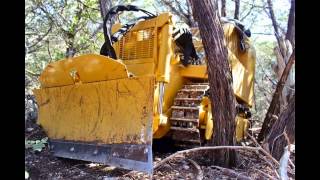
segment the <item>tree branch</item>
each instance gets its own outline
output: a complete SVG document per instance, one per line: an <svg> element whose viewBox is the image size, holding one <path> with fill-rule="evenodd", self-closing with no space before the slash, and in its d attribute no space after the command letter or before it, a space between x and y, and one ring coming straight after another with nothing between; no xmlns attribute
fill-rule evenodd
<svg viewBox="0 0 320 180"><path fill-rule="evenodd" d="M254 3L250 3L242 0L241 3L248 4L246 5L254 6L256 8L262 8L263 9L268 7L263 6L265 5L261 6L254 4L255 0L251 1ZM237 0L230 0L234 2Z"/></svg>
<svg viewBox="0 0 320 180"><path fill-rule="evenodd" d="M279 100L283 89L288 77L290 71L293 64L295 60L295 49L294 49L286 66L282 73L281 77L277 85L276 89L269 107L262 126L261 132L260 132L258 137L258 141L262 141L267 134L268 134L273 122L271 122L272 115L278 115L280 110L280 104Z"/></svg>
<svg viewBox="0 0 320 180"><path fill-rule="evenodd" d="M288 39L294 48L295 44L295 0L291 0L291 6L289 14L288 22L287 27L286 39Z"/></svg>
<svg viewBox="0 0 320 180"><path fill-rule="evenodd" d="M41 75L37 73L35 73L27 69L25 69L26 72L33 76L36 76L37 77Z"/></svg>
<svg viewBox="0 0 320 180"><path fill-rule="evenodd" d="M274 30L275 36L277 40L280 52L283 58L284 56L285 58L285 50L284 50L285 48L283 43L284 43L282 39L280 34L279 33L279 27L277 22L276 19L273 8L273 5L271 0L267 0L269 12L268 14L271 19Z"/></svg>
<svg viewBox="0 0 320 180"><path fill-rule="evenodd" d="M270 36L274 34L268 33L256 32L252 32L251 34L263 35L267 35Z"/></svg>
<svg viewBox="0 0 320 180"><path fill-rule="evenodd" d="M173 5L173 1L163 0L160 1L166 6L175 14L181 18L184 22L190 26L191 26L191 25L187 16L186 13L183 12L181 7L179 3L174 3L179 5L177 5L178 7L178 9L176 9Z"/></svg>
<svg viewBox="0 0 320 180"><path fill-rule="evenodd" d="M100 9L96 8L90 7L80 0L75 0L79 3L82 4L85 8L95 10L96 11L100 11Z"/></svg>
<svg viewBox="0 0 320 180"><path fill-rule="evenodd" d="M240 4L240 0L235 0L235 6L234 19L240 20L239 19L239 14Z"/></svg>
<svg viewBox="0 0 320 180"><path fill-rule="evenodd" d="M221 17L226 17L226 0L221 0Z"/></svg>
<svg viewBox="0 0 320 180"><path fill-rule="evenodd" d="M49 43L50 43L49 39L47 42L47 48L48 54L50 58L50 60L49 62L50 64L53 59L51 55Z"/></svg>
<svg viewBox="0 0 320 180"><path fill-rule="evenodd" d="M240 20L241 21L243 21L246 17L250 15L252 11L252 10L256 7L252 6L251 7L247 13L247 14L243 16Z"/></svg>
<svg viewBox="0 0 320 180"><path fill-rule="evenodd" d="M154 167L155 170L165 163L177 156L180 155L184 156L190 153L199 151L210 150L228 149L234 149L232 150L242 149L254 151L258 151L262 149L261 148L245 146L212 146L208 147L201 147L190 149L179 151L167 157L161 161L157 163Z"/></svg>
<svg viewBox="0 0 320 180"><path fill-rule="evenodd" d="M238 173L235 171L231 169L221 167L217 166L210 166L212 167L221 170L219 171L223 171L221 172L226 175L231 176L234 178L241 180L252 180L252 179L248 177Z"/></svg>
<svg viewBox="0 0 320 180"><path fill-rule="evenodd" d="M40 42L51 32L52 28L52 24L50 22L50 26L47 32L43 35L37 38L37 41L31 45L26 48L30 49L33 48L35 46Z"/></svg>

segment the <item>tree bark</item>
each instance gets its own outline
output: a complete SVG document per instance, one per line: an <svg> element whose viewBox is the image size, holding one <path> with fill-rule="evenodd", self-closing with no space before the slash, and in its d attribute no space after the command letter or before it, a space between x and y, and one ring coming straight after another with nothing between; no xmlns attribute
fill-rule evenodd
<svg viewBox="0 0 320 180"><path fill-rule="evenodd" d="M265 142L270 151L272 155L275 159L280 160L281 157L284 151L285 146L289 145L284 135L285 132L288 137L289 141L290 144L294 143L295 139L295 96L294 94L292 98L291 98L287 107L281 114L279 118L275 123L272 128Z"/></svg>
<svg viewBox="0 0 320 180"><path fill-rule="evenodd" d="M280 97L282 93L283 89L288 77L290 71L293 64L295 60L295 49L294 49L286 66L278 83L276 89L269 107L267 112L263 123L262 128L258 136L258 141L261 142L269 132L276 119L280 112Z"/></svg>
<svg viewBox="0 0 320 180"><path fill-rule="evenodd" d="M287 27L286 39L288 39L294 48L295 44L295 0L291 0L291 6L289 14L288 22Z"/></svg>
<svg viewBox="0 0 320 180"><path fill-rule="evenodd" d="M226 17L226 0L221 0L221 17Z"/></svg>
<svg viewBox="0 0 320 180"><path fill-rule="evenodd" d="M214 126L214 133L211 144L216 146L231 145L235 145L235 115L236 117L235 99L232 86L232 76L227 57L227 49L224 43L224 37L223 32L218 15L218 8L216 0L204 0L200 1L194 0L190 1L192 7L194 18L198 23L199 28L208 64L208 73L210 89L210 99L213 106L214 107L212 111L215 125ZM231 167L235 165L236 161L236 155L235 151L229 150L219 150L213 154L213 163L220 166Z"/></svg>
<svg viewBox="0 0 320 180"><path fill-rule="evenodd" d="M68 48L67 46L66 52L66 56L65 54L66 58L70 58L74 57L74 56L76 52L75 48L73 46L69 46Z"/></svg>
<svg viewBox="0 0 320 180"><path fill-rule="evenodd" d="M187 10L187 15L186 15L188 19L188 23L187 24L191 27L196 27L196 24L193 18L191 7L191 6L189 1L191 0L186 0Z"/></svg>
<svg viewBox="0 0 320 180"><path fill-rule="evenodd" d="M287 27L286 39L287 51L286 55L289 56L290 50L292 50L292 47L295 47L295 0L291 0L291 6L289 14L288 22ZM288 81L287 79L286 86L290 87L289 88L285 88L283 92L284 104L288 104L287 103L291 98L293 94L292 88L293 90L295 86L294 75L294 69L293 67L289 74ZM285 63L287 63L288 59L288 57L285 58Z"/></svg>
<svg viewBox="0 0 320 180"><path fill-rule="evenodd" d="M100 13L101 13L102 18L103 20L108 11L112 6L112 1L110 0L99 0Z"/></svg>
<svg viewBox="0 0 320 180"><path fill-rule="evenodd" d="M66 58L70 58L74 57L74 56L76 52L76 50L74 46L75 35L71 32L66 32L66 47L67 45L66 50L65 58L66 56Z"/></svg>
<svg viewBox="0 0 320 180"><path fill-rule="evenodd" d="M240 0L235 0L235 6L234 19L240 20L239 19L239 14L240 4Z"/></svg>
<svg viewBox="0 0 320 180"><path fill-rule="evenodd" d="M100 14L101 12L102 21L104 21L105 17L109 10L112 6L112 0L99 0ZM107 28L108 32L111 32L112 26L107 27L109 26L105 27ZM111 19L111 24L115 23L114 22L114 19ZM101 25L101 28L105 28L103 26L103 22ZM106 37L104 35L105 41L107 41ZM98 30L100 28L99 26Z"/></svg>

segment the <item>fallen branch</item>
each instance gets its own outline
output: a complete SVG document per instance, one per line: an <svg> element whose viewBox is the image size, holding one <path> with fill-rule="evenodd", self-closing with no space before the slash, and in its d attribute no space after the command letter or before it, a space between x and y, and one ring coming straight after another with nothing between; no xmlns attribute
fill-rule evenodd
<svg viewBox="0 0 320 180"><path fill-rule="evenodd" d="M37 73L35 73L27 69L25 69L26 72L33 76L36 76L37 77L41 75Z"/></svg>
<svg viewBox="0 0 320 180"><path fill-rule="evenodd" d="M256 141L254 137L253 137L249 135L251 134L247 133L249 137L250 137L253 142L254 140L254 142L257 146L261 148L261 151L268 157L269 157L279 168L280 164L275 158L273 158L271 154L266 151L266 150L262 148L260 144ZM279 174L276 170L274 171L277 177L280 178L280 175ZM265 160L265 161L269 163L269 162Z"/></svg>
<svg viewBox="0 0 320 180"><path fill-rule="evenodd" d="M290 153L289 148L290 147L286 146L283 154L280 160L279 174L281 178L281 180L288 180L287 170L288 166L288 160L290 156Z"/></svg>
<svg viewBox="0 0 320 180"><path fill-rule="evenodd" d="M202 180L203 178L203 171L202 171L200 166L194 161L190 159L187 160L197 169L197 173L196 180Z"/></svg>
<svg viewBox="0 0 320 180"><path fill-rule="evenodd" d="M279 173L279 174L281 178L281 180L288 180L287 169L288 169L289 157L290 159L291 144L289 138L286 132L284 131L283 133L288 145L284 148L284 152L280 160Z"/></svg>
<svg viewBox="0 0 320 180"><path fill-rule="evenodd" d="M154 167L155 170L165 163L171 159L179 155L185 155L192 152L207 150L227 149L234 149L232 150L239 149L244 149L254 151L258 151L262 149L262 148L253 147L241 146L215 146L211 147L201 147L179 151L167 157L161 161L157 163Z"/></svg>
<svg viewBox="0 0 320 180"><path fill-rule="evenodd" d="M292 150L296 147L293 145L292 145L286 132L286 127L283 133L288 145L288 149L289 153L290 154L292 154L290 153L294 151ZM290 156L291 155L289 155L288 161L291 166L293 166L294 169L295 167L295 166L290 159Z"/></svg>
<svg viewBox="0 0 320 180"><path fill-rule="evenodd" d="M271 150L272 153L273 151L274 143L275 143L277 139L284 135L284 132L282 133L275 138L274 139L272 143Z"/></svg>
<svg viewBox="0 0 320 180"><path fill-rule="evenodd" d="M277 179L266 173L258 169L254 168L253 167L254 170L267 177L272 180L277 180Z"/></svg>
<svg viewBox="0 0 320 180"><path fill-rule="evenodd" d="M295 168L295 166L291 160L290 159L289 157L289 162L292 167Z"/></svg>
<svg viewBox="0 0 320 180"><path fill-rule="evenodd" d="M264 157L262 154L258 154L258 158L259 157L265 161L272 169L276 169L274 165L275 164L273 164L269 161L268 160L265 155ZM276 171L276 173L277 173L277 172ZM278 174L277 175L278 177Z"/></svg>
<svg viewBox="0 0 320 180"><path fill-rule="evenodd" d="M260 144L256 141L254 137L252 137L248 132L247 134L255 144L259 147L262 152L272 160L275 164L279 166L280 165L278 161L274 158L273 159L272 155L262 148Z"/></svg>
<svg viewBox="0 0 320 180"><path fill-rule="evenodd" d="M211 166L211 167L221 170L224 175L232 176L234 178L241 180L252 180L252 179L246 176L242 175L231 169L221 167L217 166Z"/></svg>

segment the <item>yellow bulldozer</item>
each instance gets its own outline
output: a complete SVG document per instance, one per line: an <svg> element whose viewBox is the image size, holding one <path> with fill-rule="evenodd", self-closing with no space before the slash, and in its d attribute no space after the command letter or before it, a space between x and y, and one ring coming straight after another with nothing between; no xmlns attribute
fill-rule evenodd
<svg viewBox="0 0 320 180"><path fill-rule="evenodd" d="M41 74L39 80L42 87L34 90L39 109L38 122L49 136L49 148L55 156L101 163L118 167L152 173L153 169L152 146L153 139L170 138L178 143L203 145L212 138L214 122L210 100L207 68L205 56L198 29L189 30L176 28L170 13L163 13L156 15L132 5L120 5L110 9L103 21L105 41L99 54L87 54L60 60L48 64ZM236 135L237 142L242 140L248 127L248 119L251 115L249 109L253 104L253 99L255 64L255 51L249 39L250 33L240 22L230 19L220 19L223 26L229 61L232 71L234 92L237 100ZM127 24L114 23L114 16L123 11L139 11L147 15L136 19L135 23Z"/></svg>

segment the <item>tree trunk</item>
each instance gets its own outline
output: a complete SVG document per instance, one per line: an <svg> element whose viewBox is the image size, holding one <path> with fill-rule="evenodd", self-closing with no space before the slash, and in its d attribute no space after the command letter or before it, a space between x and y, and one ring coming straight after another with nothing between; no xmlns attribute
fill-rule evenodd
<svg viewBox="0 0 320 180"><path fill-rule="evenodd" d="M73 46L69 46L68 48L67 46L66 53L65 57L67 58L71 58L74 57L74 56L76 52L75 48Z"/></svg>
<svg viewBox="0 0 320 180"><path fill-rule="evenodd" d="M291 6L289 14L288 22L287 27L286 39L288 39L294 48L295 44L295 0L291 0Z"/></svg>
<svg viewBox="0 0 320 180"><path fill-rule="evenodd" d="M240 0L235 0L235 6L234 19L240 20L239 19L239 14L240 4Z"/></svg>
<svg viewBox="0 0 320 180"><path fill-rule="evenodd" d="M226 17L226 0L221 0L221 17Z"/></svg>
<svg viewBox="0 0 320 180"><path fill-rule="evenodd" d="M279 80L292 52L292 48L294 43L295 21L295 1L291 0L291 5L287 26L287 32L285 37L279 33L278 28L278 27L275 16L273 10L273 6L271 0L267 1L269 8L269 13L274 29L276 38L278 43L278 47L275 48L275 52L277 60L277 64L274 69L274 70L277 75L278 80ZM285 88L282 92L281 98L280 100L281 108L286 106L293 93L292 88L294 88L294 80L293 73L294 69L293 69L289 72L289 76L286 82L286 86L290 88Z"/></svg>
<svg viewBox="0 0 320 180"><path fill-rule="evenodd" d="M287 63L289 58L288 57L290 55L288 55L292 49L292 47L295 47L295 0L291 0L291 6L289 14L288 22L287 26L286 41L287 52L286 53L287 57L285 58L285 63ZM291 97L292 97L293 93L292 88L293 90L295 86L294 75L294 69L293 67L289 73L288 79L286 83L286 86L290 88L285 88L283 92L284 104L285 106Z"/></svg>
<svg viewBox="0 0 320 180"><path fill-rule="evenodd" d="M99 0L100 13L101 13L102 18L103 20L108 11L112 6L112 1L110 0Z"/></svg>
<svg viewBox="0 0 320 180"><path fill-rule="evenodd" d="M287 32L285 38L280 34L279 35L278 25L274 14L273 7L271 0L267 0L268 5L269 9L269 14L271 19L278 45L275 49L275 53L277 58L277 64L274 70L277 73L279 81L271 102L263 123L261 131L258 137L258 141L262 142L271 130L271 135L268 136L266 142L272 154L278 159L280 159L283 151L284 145L283 146L280 144L284 144L285 140L283 136L279 139L273 144L275 138L275 134L282 133L284 128L280 126L282 117L277 121L280 112L284 112L282 107L286 106L287 102L292 99L293 92L290 88L294 87L293 69L291 68L294 62L295 56L295 50L292 51L292 47L294 47L295 19L295 0L291 0L291 6L288 21L287 28ZM294 136L294 124L292 129L292 124L286 127L290 129L291 134L288 136ZM285 90L283 86L287 86ZM289 108L290 104L287 107Z"/></svg>
<svg viewBox="0 0 320 180"><path fill-rule="evenodd" d="M210 99L214 108L212 110L214 122L214 133L211 144L219 146L224 145L235 145L235 115L236 117L235 99L232 86L232 78L227 56L227 49L224 43L224 37L223 32L218 15L218 8L216 0L204 0L200 1L194 0L190 0L193 12L194 18L198 23L199 28L208 64L208 73L210 89ZM220 150L213 153L213 163L220 166L231 167L235 165L236 161L236 153L232 150Z"/></svg>
<svg viewBox="0 0 320 180"><path fill-rule="evenodd" d="M277 40L280 52L282 56L282 57L286 57L285 52L286 51L284 39L279 32L278 25L273 9L273 5L271 0L267 0L269 12L269 15L271 19L274 30L275 36Z"/></svg>
<svg viewBox="0 0 320 180"><path fill-rule="evenodd" d="M187 24L191 27L196 27L196 24L193 18L191 7L190 2L189 1L191 0L186 0L187 11L188 15L187 13L188 23Z"/></svg>
<svg viewBox="0 0 320 180"><path fill-rule="evenodd" d="M289 140L290 144L294 143L295 139L295 96L294 94L292 98L291 98L287 107L281 114L279 118L275 123L272 128L269 135L268 136L265 141L266 145L265 147L268 147L272 155L275 159L280 160L281 157L284 151L285 146L289 144L288 143L284 135L285 132Z"/></svg>
<svg viewBox="0 0 320 180"><path fill-rule="evenodd" d="M283 89L288 77L290 71L295 59L295 50L293 50L292 54L283 72L280 80L277 85L276 89L269 107L267 112L263 123L262 128L258 136L258 142L263 141L263 140L268 133L269 133L270 129L274 123L278 116L280 112L280 97L282 93Z"/></svg>
<svg viewBox="0 0 320 180"><path fill-rule="evenodd" d="M75 35L69 32L68 32L66 36L67 37L66 40L66 45L67 45L65 57L67 58L71 58L74 57L74 56L76 52L76 50L74 46Z"/></svg>
<svg viewBox="0 0 320 180"><path fill-rule="evenodd" d="M112 0L99 0L99 4L101 16L103 21L104 21L105 17L109 10L112 6ZM108 26L106 27L109 33L110 31L111 33L112 26ZM111 19L111 24L113 24L114 19ZM105 36L104 35L105 41L107 41L107 37ZM102 28L104 28L103 26L103 22L101 25L101 29ZM98 28L99 30L100 28L100 27ZM104 33L106 33L105 31Z"/></svg>

